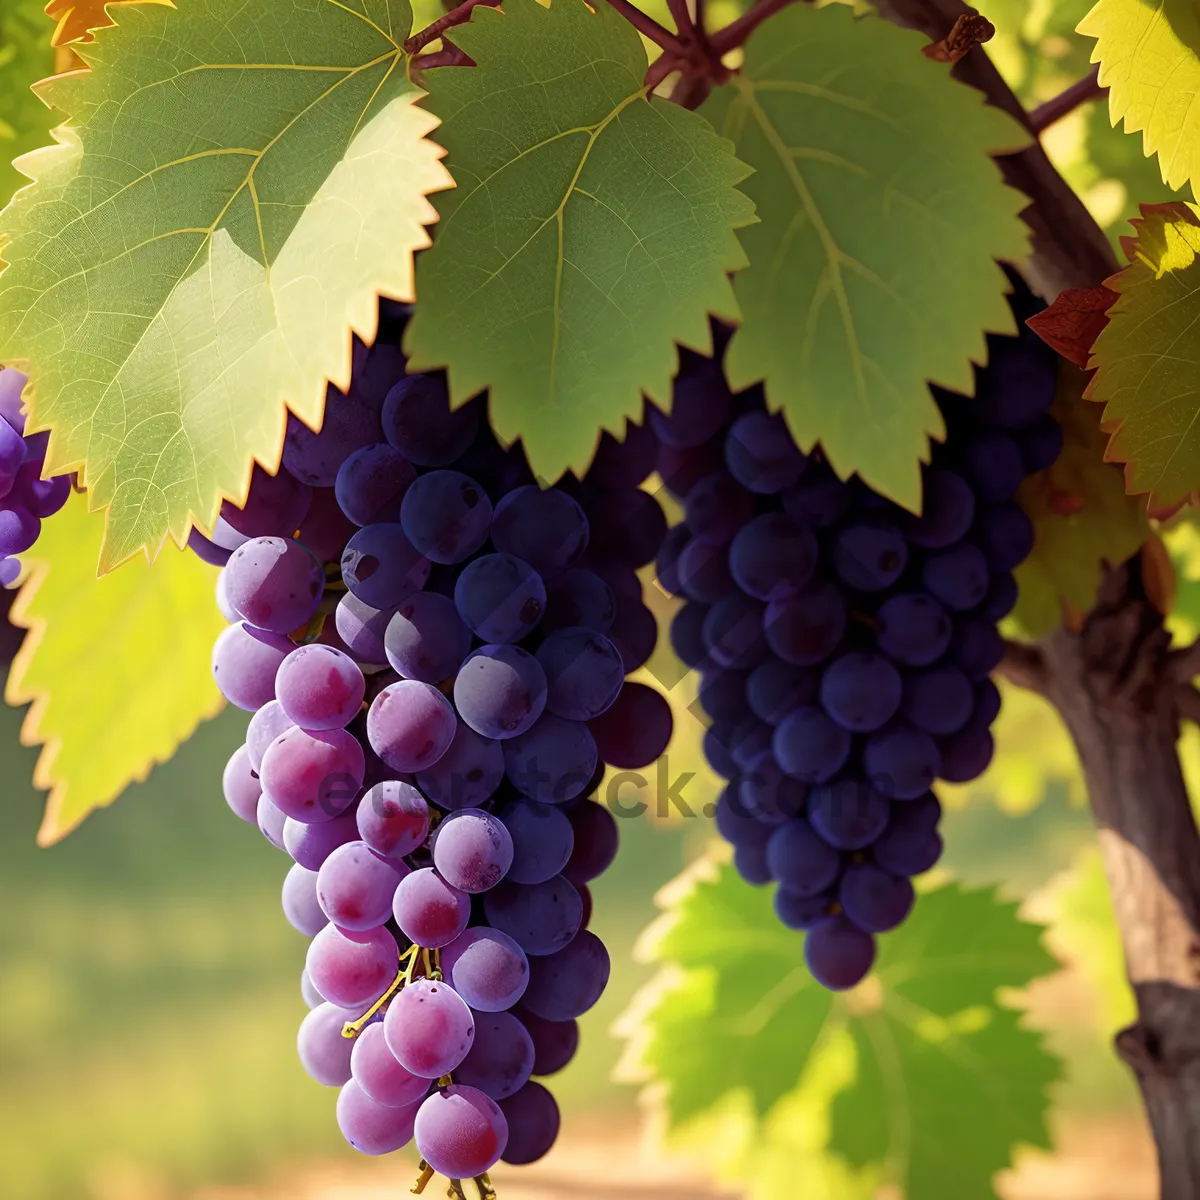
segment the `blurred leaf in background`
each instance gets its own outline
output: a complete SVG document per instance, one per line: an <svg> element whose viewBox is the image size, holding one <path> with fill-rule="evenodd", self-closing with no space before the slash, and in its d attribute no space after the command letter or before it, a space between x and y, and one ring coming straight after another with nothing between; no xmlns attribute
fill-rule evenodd
<svg viewBox="0 0 1200 1200"><path fill-rule="evenodd" d="M11 164L12 159L51 141L50 131L60 118L32 92L32 85L55 72L55 54L50 42L54 27L44 11L42 0L4 0L0 7L0 207L6 204L16 190L31 181Z"/></svg>

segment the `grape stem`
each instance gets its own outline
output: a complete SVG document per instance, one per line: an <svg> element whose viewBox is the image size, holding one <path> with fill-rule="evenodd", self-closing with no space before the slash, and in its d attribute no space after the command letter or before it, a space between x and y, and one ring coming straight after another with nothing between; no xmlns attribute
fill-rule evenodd
<svg viewBox="0 0 1200 1200"><path fill-rule="evenodd" d="M443 36L446 30L465 23L470 20L473 10L479 6L497 7L500 0L466 0L445 14L412 36L402 44L404 52L411 56L417 55L425 46L436 40L441 39L447 44ZM436 56L431 55L419 61L420 66L435 65L428 60ZM451 47L465 58L462 51L457 51L457 47Z"/></svg>
<svg viewBox="0 0 1200 1200"><path fill-rule="evenodd" d="M1099 98L1107 89L1101 86L1098 79L1099 68L1097 64L1088 74L1058 94L1032 110L1029 115L1029 123L1032 130L1039 134L1083 104Z"/></svg>
<svg viewBox="0 0 1200 1200"><path fill-rule="evenodd" d="M995 673L1016 685L1040 695L1047 694L1047 673L1043 653L1038 647L1025 643L1008 640L1005 644L1005 654Z"/></svg>
<svg viewBox="0 0 1200 1200"><path fill-rule="evenodd" d="M362 1017L355 1021L346 1023L342 1030L342 1036L347 1039L352 1039L358 1036L370 1021L404 986L411 983L420 948L414 945L400 957L398 974L389 987Z"/></svg>
<svg viewBox="0 0 1200 1200"><path fill-rule="evenodd" d="M412 1194L420 1195L424 1193L425 1189L428 1184L434 1177L436 1173L432 1167L422 1158L418 1166L419 1176L411 1190Z"/></svg>

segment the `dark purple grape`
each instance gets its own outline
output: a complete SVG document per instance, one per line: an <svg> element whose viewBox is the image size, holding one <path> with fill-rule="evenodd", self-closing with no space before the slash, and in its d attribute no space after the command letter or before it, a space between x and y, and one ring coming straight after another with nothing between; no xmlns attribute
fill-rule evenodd
<svg viewBox="0 0 1200 1200"><path fill-rule="evenodd" d="M979 499L988 502L1011 500L1026 473L1021 448L1013 436L997 431L980 431L957 448L962 472Z"/></svg>
<svg viewBox="0 0 1200 1200"><path fill-rule="evenodd" d="M909 916L915 900L914 889L908 878L891 874L875 863L864 862L849 865L841 880L838 890L838 900L847 919L858 928L868 933L879 933L896 928Z"/></svg>
<svg viewBox="0 0 1200 1200"><path fill-rule="evenodd" d="M898 722L872 734L866 740L862 761L863 771L874 787L884 796L898 800L914 799L928 790L941 769L941 758L937 744L929 734Z"/></svg>
<svg viewBox="0 0 1200 1200"><path fill-rule="evenodd" d="M986 370L979 372L975 402L972 406L972 415L983 424L1000 429L1018 429L1031 425L1049 409L1054 397L1057 381L1054 358L1042 354L1044 348L993 335L989 337L989 362Z"/></svg>
<svg viewBox="0 0 1200 1200"><path fill-rule="evenodd" d="M771 875L767 860L765 846L754 844L739 844L734 847L733 864L739 876L746 882L754 886L763 886L771 882Z"/></svg>
<svg viewBox="0 0 1200 1200"><path fill-rule="evenodd" d="M725 425L732 407L732 398L719 361L684 351L681 355L681 370L674 383L672 400L669 415L653 407L649 408L649 424L662 443L677 447L695 447L714 437Z"/></svg>
<svg viewBox="0 0 1200 1200"><path fill-rule="evenodd" d="M888 524L860 520L848 525L837 534L833 548L833 565L839 579L848 586L857 590L870 592L881 591L891 587L901 575L907 563L907 548L903 535L895 527Z"/></svg>
<svg viewBox="0 0 1200 1200"><path fill-rule="evenodd" d="M748 766L740 777L738 799L742 810L767 825L779 826L802 814L808 794L806 785L785 775L771 752L766 750Z"/></svg>
<svg viewBox="0 0 1200 1200"><path fill-rule="evenodd" d="M776 915L779 920L786 928L801 931L810 929L822 918L832 913L834 901L832 895L827 892L811 896L803 895L791 891L784 887L780 887L775 894L773 902Z"/></svg>
<svg viewBox="0 0 1200 1200"><path fill-rule="evenodd" d="M994 743L991 733L986 725L972 721L959 732L940 739L941 764L940 773L942 778L951 783L965 783L978 777L987 769L994 753Z"/></svg>
<svg viewBox="0 0 1200 1200"><path fill-rule="evenodd" d="M904 532L911 544L928 549L941 549L957 541L967 533L973 521L975 510L975 497L970 487L961 476L940 467L931 467L923 472L923 507L920 517L908 515L902 519Z"/></svg>
<svg viewBox="0 0 1200 1200"><path fill-rule="evenodd" d="M601 759L612 766L621 769L637 769L648 766L661 756L670 740L673 722L669 704L657 690L636 682L626 682L614 704L599 717L588 723Z"/></svg>
<svg viewBox="0 0 1200 1200"><path fill-rule="evenodd" d="M1019 437L1025 473L1031 475L1047 469L1058 459L1063 447L1063 431L1058 421L1047 413L1042 416L1030 427L1020 432Z"/></svg>
<svg viewBox="0 0 1200 1200"><path fill-rule="evenodd" d="M399 452L385 442L360 448L340 465L335 482L335 494L341 511L356 525L363 526L382 521L396 521L399 516L401 503L407 490L417 477L414 468Z"/></svg>
<svg viewBox="0 0 1200 1200"><path fill-rule="evenodd" d="M847 606L841 591L825 578L817 578L799 593L769 603L764 616L764 628L767 644L779 659L796 666L814 666L826 660L837 650L846 631L848 620Z"/></svg>
<svg viewBox="0 0 1200 1200"><path fill-rule="evenodd" d="M678 525L669 529L655 561L655 575L658 583L664 590L673 595L682 594L682 585L678 571L678 561L683 549L690 542L690 536L685 526Z"/></svg>
<svg viewBox="0 0 1200 1200"><path fill-rule="evenodd" d="M606 430L601 436L596 452L585 477L587 483L606 489L637 488L655 470L659 451L659 441L648 425L627 421L624 440L619 440Z"/></svg>
<svg viewBox="0 0 1200 1200"><path fill-rule="evenodd" d="M945 606L957 612L973 609L985 599L991 577L987 561L982 551L972 542L964 541L929 556L925 562L922 574L922 585Z"/></svg>
<svg viewBox="0 0 1200 1200"><path fill-rule="evenodd" d="M698 667L706 658L707 652L703 635L703 626L708 610L707 606L689 602L682 607L672 619L669 634L672 649L684 665L690 668Z"/></svg>
<svg viewBox="0 0 1200 1200"><path fill-rule="evenodd" d="M995 625L975 616L969 615L956 619L949 657L970 680L977 681L986 677L1002 660L1004 652L1004 642Z"/></svg>
<svg viewBox="0 0 1200 1200"><path fill-rule="evenodd" d="M465 624L484 641L494 643L519 641L536 626L546 606L546 591L541 577L526 563L509 554L493 553L478 557L466 566L460 575L454 589L454 602Z"/></svg>
<svg viewBox="0 0 1200 1200"><path fill-rule="evenodd" d="M888 799L875 788L862 780L849 779L817 786L812 791L808 806L808 815L814 829L833 847L840 850L862 850L876 840L886 828L891 809Z"/></svg>
<svg viewBox="0 0 1200 1200"><path fill-rule="evenodd" d="M700 541L718 545L728 544L739 530L754 514L753 496L726 471L717 471L702 479L689 491L685 503L685 522L693 537Z"/></svg>
<svg viewBox="0 0 1200 1200"><path fill-rule="evenodd" d="M722 667L743 671L750 670L762 660L767 650L763 629L765 610L762 604L740 592L734 592L713 605L706 616L703 629L705 642L710 657Z"/></svg>
<svg viewBox="0 0 1200 1200"><path fill-rule="evenodd" d="M1018 586L1012 573L1002 573L994 576L986 596L979 610L979 615L989 620L998 622L1014 610L1018 596Z"/></svg>
<svg viewBox="0 0 1200 1200"><path fill-rule="evenodd" d="M648 661L657 643L658 629L657 621L653 613L640 599L623 598L618 602L615 620L607 632L607 639L618 649L626 674L631 673Z"/></svg>
<svg viewBox="0 0 1200 1200"><path fill-rule="evenodd" d="M1011 502L986 506L978 513L972 536L980 545L991 569L996 572L1011 571L1027 558L1034 546L1035 532L1031 520L1019 506Z"/></svg>
<svg viewBox="0 0 1200 1200"><path fill-rule="evenodd" d="M752 712L760 719L770 725L777 725L793 710L812 704L817 698L819 678L815 672L786 662L772 654L751 671L745 683L745 698Z"/></svg>
<svg viewBox="0 0 1200 1200"><path fill-rule="evenodd" d="M971 717L975 700L972 684L958 668L951 666L939 666L926 671L909 673L904 678L901 712L911 725L933 735L947 735L961 729Z"/></svg>
<svg viewBox="0 0 1200 1200"><path fill-rule="evenodd" d="M823 674L820 686L821 703L827 713L839 724L851 732L870 732L883 726L894 716L899 707L902 694L902 679L894 665L882 656L862 651L852 651L839 657Z"/></svg>
<svg viewBox="0 0 1200 1200"><path fill-rule="evenodd" d="M725 461L730 474L749 491L761 494L774 494L796 485L808 461L792 439L782 414L756 411L739 416L729 428L724 444Z"/></svg>
<svg viewBox="0 0 1200 1200"><path fill-rule="evenodd" d="M813 707L803 707L790 712L775 728L772 743L772 750L781 767L788 775L808 783L822 783L828 781L845 765L851 751L851 734L820 709Z"/></svg>
<svg viewBox="0 0 1200 1200"><path fill-rule="evenodd" d="M435 470L422 475L406 490L400 509L400 521L406 535L415 548L433 562L448 564L464 562L487 541L493 515L491 503L483 487L473 479L457 471Z"/></svg>
<svg viewBox="0 0 1200 1200"><path fill-rule="evenodd" d="M690 599L703 604L712 604L731 593L735 586L729 565L729 550L727 546L711 544L693 538L681 550L676 566L676 572L682 593Z"/></svg>
<svg viewBox="0 0 1200 1200"><path fill-rule="evenodd" d="M856 927L843 915L833 915L819 919L806 934L804 949L806 961L814 977L822 986L834 991L842 991L855 986L865 978L874 962L876 951L874 938Z"/></svg>
<svg viewBox="0 0 1200 1200"><path fill-rule="evenodd" d="M382 523L363 527L351 537L341 557L342 576L347 586L360 600L377 609L394 608L422 589L429 576L431 562L413 547L399 523Z"/></svg>
<svg viewBox="0 0 1200 1200"><path fill-rule="evenodd" d="M990 725L999 714L1001 707L1001 695L995 683L989 678L977 683L974 690L974 710L971 718L976 722Z"/></svg>
<svg viewBox="0 0 1200 1200"><path fill-rule="evenodd" d="M698 700L707 715L715 722L732 726L749 714L749 707L746 700L746 673L730 670L717 670L704 675L698 689Z"/></svg>
<svg viewBox="0 0 1200 1200"><path fill-rule="evenodd" d="M331 384L327 388L323 422L319 433L315 433L294 415L289 416L282 458L283 465L292 476L309 487L330 487L334 485L341 465L354 451L377 442L381 433L378 409L354 394L344 395Z"/></svg>
<svg viewBox="0 0 1200 1200"><path fill-rule="evenodd" d="M587 515L591 532L588 555L585 565L594 565L593 560L610 560L632 568L638 568L652 562L660 549L667 527L666 517L657 500L646 492L636 488L605 490L589 501Z"/></svg>
<svg viewBox="0 0 1200 1200"><path fill-rule="evenodd" d="M767 844L767 859L772 878L795 895L811 897L820 894L833 885L842 869L841 855L814 831L807 820L801 818L785 822L773 831Z"/></svg>
<svg viewBox="0 0 1200 1200"><path fill-rule="evenodd" d="M596 572L583 568L573 568L547 583L546 609L540 627L547 632L573 626L584 626L606 634L611 627L616 615L616 600L610 586Z"/></svg>
<svg viewBox="0 0 1200 1200"><path fill-rule="evenodd" d="M757 516L736 533L729 550L729 570L738 587L751 596L764 601L776 600L800 592L812 580L818 557L818 543L811 530L782 513L774 512Z"/></svg>
<svg viewBox="0 0 1200 1200"><path fill-rule="evenodd" d="M826 467L821 470L807 472L797 485L785 491L781 497L784 511L794 519L810 527L823 528L833 525L847 512L852 501L852 494L847 485L833 476Z"/></svg>
<svg viewBox="0 0 1200 1200"><path fill-rule="evenodd" d="M590 532L588 518L576 500L560 489L542 490L535 486L528 486L509 493L496 506L490 535L495 549L525 561L545 579L550 579L575 564L587 548Z"/></svg>
<svg viewBox="0 0 1200 1200"><path fill-rule="evenodd" d="M451 411L445 379L440 375L414 375L403 378L388 391L382 412L382 431L387 441L412 463L425 468L446 466L460 457L474 440L478 426L478 410L474 404Z"/></svg>
<svg viewBox="0 0 1200 1200"><path fill-rule="evenodd" d="M876 614L877 627L876 636L879 648L896 662L906 666L926 666L940 658L950 642L953 630L951 620L938 602L930 596L922 593L901 593L886 600Z"/></svg>

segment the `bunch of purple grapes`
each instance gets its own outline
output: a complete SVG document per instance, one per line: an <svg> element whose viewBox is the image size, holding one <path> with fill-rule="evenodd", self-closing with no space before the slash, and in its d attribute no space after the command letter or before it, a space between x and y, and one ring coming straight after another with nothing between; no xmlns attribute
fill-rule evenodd
<svg viewBox="0 0 1200 1200"><path fill-rule="evenodd" d="M680 659L701 672L700 701L712 723L705 736L706 755L728 783L716 805L717 828L734 847L735 868L753 885L776 881L775 911L787 927L806 931L805 956L815 978L829 989L847 989L865 978L875 960L877 935L900 925L915 903L911 877L932 868L942 852L934 781L965 782L984 772L994 752L990 727L1001 706L990 674L1005 653L997 623L1014 608L1018 589L1012 572L1033 549L1033 524L1013 498L1024 477L1051 466L1062 447L1061 429L1048 411L1057 385L1054 354L1023 326L1018 337L989 337L989 366L977 372L974 400L934 390L949 431L923 472L924 511L915 517L856 480L841 482L819 452L806 456L797 448L781 415L766 412L759 389L731 396L718 361L692 358L677 384L673 414L654 423L662 445L659 469L667 488L684 503L685 520L670 531L657 564L661 583L687 600L672 624L671 639ZM1032 315L1031 298L1017 294L1012 303L1019 319Z"/></svg>
<svg viewBox="0 0 1200 1200"><path fill-rule="evenodd" d="M587 478L539 488L520 450L500 446L478 401L452 411L440 375L407 375L397 344L406 313L394 312L375 348L360 354L348 395L330 391L322 432L291 423L279 475L257 474L243 510L226 504L211 540L193 535L196 552L223 565L217 597L231 623L214 645L213 675L230 702L255 714L223 777L229 807L295 860L282 887L284 914L311 942L301 986L311 1009L299 1032L299 1057L314 1080L340 1088L336 1117L346 1140L365 1154L389 1154L415 1140L426 1173L448 1176L454 1195L468 1178L490 1195L486 1174L495 1163L528 1164L549 1151L560 1125L551 1092L533 1078L562 1070L576 1052L580 1018L602 995L611 969L604 943L590 930L590 883L617 853L617 822L594 796L607 762L646 766L662 753L670 734L670 708L655 690L624 680L653 651L656 631L635 570L654 560L667 530L662 509L638 485L653 471L659 446L651 433L632 426L623 444L606 437Z"/></svg>
<svg viewBox="0 0 1200 1200"><path fill-rule="evenodd" d="M40 535L41 521L59 511L66 502L71 490L70 476L64 475L43 480L42 475L49 434L42 433L26 436L21 396L28 377L13 368L0 368L0 525L0 587L10 587L20 574L20 563L16 556L32 548Z"/></svg>

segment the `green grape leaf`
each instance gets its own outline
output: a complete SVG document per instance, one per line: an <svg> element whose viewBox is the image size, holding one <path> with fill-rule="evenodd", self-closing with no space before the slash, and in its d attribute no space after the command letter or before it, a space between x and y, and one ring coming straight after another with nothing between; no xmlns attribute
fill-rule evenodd
<svg viewBox="0 0 1200 1200"><path fill-rule="evenodd" d="M1114 125L1123 120L1127 134L1142 133L1145 155L1157 155L1163 181L1176 190L1189 181L1200 182L1200 111L1194 101L1200 86L1200 14L1192 0L1100 0L1078 25L1078 32L1096 40L1091 60L1100 64L1099 83L1108 89L1109 116Z"/></svg>
<svg viewBox="0 0 1200 1200"><path fill-rule="evenodd" d="M1017 1142L1047 1146L1045 1090L1058 1075L1058 1063L996 992L1024 986L1059 965L1041 945L1042 928L1017 919L1016 905L1000 902L994 892L947 885L920 896L911 918L899 929L882 937L876 969L856 990L835 997L814 982L804 966L802 935L784 930L773 913L769 891L747 886L727 862L705 856L659 897L666 913L646 933L640 955L664 968L634 1001L618 1028L629 1040L621 1070L624 1077L650 1084L671 1129L688 1125L725 1106L729 1094L745 1094L767 1130L775 1116L808 1090L839 1036L852 1039L857 1067L831 1091L828 1149L858 1168L881 1164L889 1181L913 1196L935 1195L948 1178L962 1195L984 1195L991 1176L1008 1163ZM972 1112L971 1133L947 1139L947 1126L960 1127L963 1110Z"/></svg>
<svg viewBox="0 0 1200 1200"><path fill-rule="evenodd" d="M910 1196L933 1196L952 1178L958 1195L990 1195L990 1177L1010 1163L1014 1146L1024 1143L1049 1149L1047 1088L1059 1077L1060 1064L1045 1048L1041 1035L1024 1027L1019 1013L997 1001L997 989L1022 987L1060 965L1041 944L1042 928L1018 919L1016 904L999 901L993 889L970 890L953 884L920 896L912 919L881 939L873 992L864 995L849 1023L857 1051L858 1073L854 1084L833 1099L830 1147L855 1166L884 1160L893 1179Z"/></svg>
<svg viewBox="0 0 1200 1200"><path fill-rule="evenodd" d="M14 5L7 0L0 10L0 205L6 204L17 189L29 181L11 165L11 160L48 141L55 118L52 110L35 95L32 86L55 71L55 56L49 40L55 28L43 12L40 0L19 0Z"/></svg>
<svg viewBox="0 0 1200 1200"><path fill-rule="evenodd" d="M201 721L215 716L225 704L211 677L211 645L225 625L215 601L216 570L189 552L169 549L153 566L142 558L98 579L94 566L103 536L103 520L89 513L85 497L75 494L61 512L44 522L36 547L21 557L26 579L9 615L14 624L29 631L12 665L4 698L11 705L31 704L22 729L22 744L43 746L34 774L34 785L50 791L38 842L46 846L63 838L94 810L109 804L131 783L144 780L154 765L167 761Z"/></svg>
<svg viewBox="0 0 1200 1200"><path fill-rule="evenodd" d="M1024 480L1016 498L1034 522L1036 537L1032 553L1015 571L1019 587L1015 617L1028 637L1041 637L1061 624L1065 605L1084 612L1092 608L1104 563L1116 566L1134 554L1150 534L1145 501L1127 495L1121 468L1103 460L1107 437L1101 429L1098 408L1082 399L1088 377L1065 362L1060 366L1058 390L1051 412L1063 429L1063 450L1053 466Z"/></svg>
<svg viewBox="0 0 1200 1200"><path fill-rule="evenodd" d="M735 230L753 222L753 205L735 187L748 173L703 117L648 95L642 83L648 61L636 31L605 3L591 10L580 0L556 0L546 9L533 0L506 0L503 11L479 7L454 41L479 64L475 69L431 72L427 104L442 121L438 134L459 187L437 199L441 220L434 245L418 262L420 302L405 335L415 370L446 367L455 404L489 387L492 424L506 441L521 438L536 473L549 480L589 464L602 428L620 434L626 418L640 419L643 393L668 410L678 361L676 342L707 352L711 347L709 313L736 320L738 312L727 274L746 264Z"/></svg>
<svg viewBox="0 0 1200 1200"><path fill-rule="evenodd" d="M1112 433L1105 457L1126 464L1126 489L1132 494L1149 493L1151 509L1169 509L1200 488L1200 425L1195 418L1200 399L1200 350L1192 333L1200 314L1200 219L1189 205L1178 202L1159 206L1142 206L1142 217L1134 223L1138 235L1124 240L1130 264L1105 282L1119 296L1108 312L1109 321L1096 339L1090 364L1094 372L1086 393L1087 398L1104 404L1102 427Z"/></svg>
<svg viewBox="0 0 1200 1200"><path fill-rule="evenodd" d="M313 0L306 4L247 8L241 0L202 0L177 9L133 4L122 9L120 23L77 49L91 69L52 80L41 94L71 118L55 145L26 156L19 168L37 182L19 193L0 219L7 268L0 277L0 361L29 364L31 430L50 429L49 470L81 470L94 508L108 508L101 567L107 570L140 551L154 555L169 535L182 545L193 523L210 530L224 496L243 502L254 462L277 469L288 408L314 429L321 425L327 379L345 387L350 373L351 330L373 339L379 293L412 298L412 252L429 243L425 225L436 217L426 194L450 183L438 147L426 139L437 118L419 108L400 43L410 30L408 0Z"/></svg>
<svg viewBox="0 0 1200 1200"><path fill-rule="evenodd" d="M946 433L929 381L969 395L973 390L971 361L985 361L984 330L1013 330L997 258L1021 258L1028 234L1018 215L1026 200L1005 185L988 153L1017 149L1029 139L1011 119L921 54L923 36L872 17L857 19L840 6L819 10L796 4L761 26L749 40L743 71L711 96L702 110L734 144L739 157L756 170L743 187L755 202L761 222L741 235L752 265L734 279L743 319L726 356L726 371L736 389L764 380L769 405L784 411L795 438L807 451L818 440L840 476L857 471L874 489L916 512L921 504L920 462L928 457L928 437Z"/></svg>

